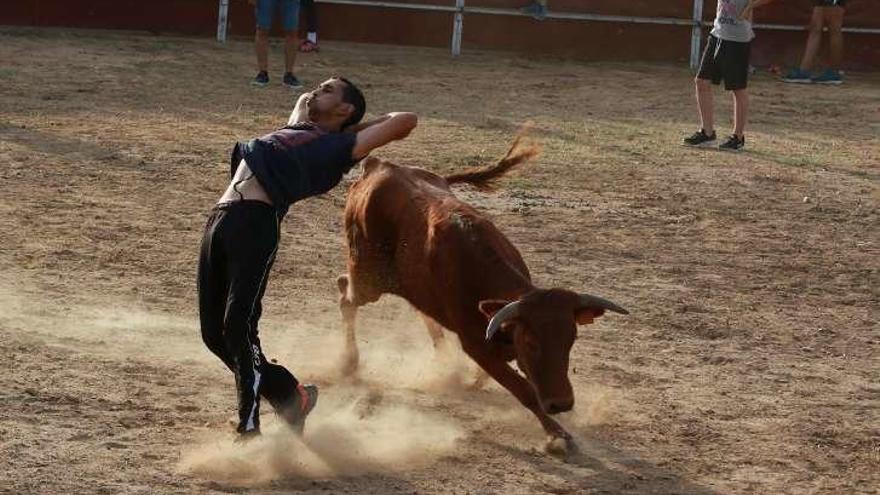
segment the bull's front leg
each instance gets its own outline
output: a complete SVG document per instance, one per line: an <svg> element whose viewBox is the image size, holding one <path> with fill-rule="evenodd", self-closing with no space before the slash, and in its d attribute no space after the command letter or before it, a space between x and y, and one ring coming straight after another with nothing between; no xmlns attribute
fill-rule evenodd
<svg viewBox="0 0 880 495"><path fill-rule="evenodd" d="M570 452L575 451L577 447L571 435L556 421L547 414L542 407L532 385L505 362L481 348L476 349L466 346L465 350L477 363L490 376L511 393L528 409L535 415L551 438L548 444L548 450L555 450L557 441L562 441L565 445L565 449Z"/></svg>
<svg viewBox="0 0 880 495"><path fill-rule="evenodd" d="M340 365L342 376L351 376L355 374L359 366L359 353L355 337L356 328L355 327L357 311L358 307L351 293L350 284L350 280L348 275L340 275L337 279L337 284L339 292L339 305L343 320L344 334L344 348Z"/></svg>

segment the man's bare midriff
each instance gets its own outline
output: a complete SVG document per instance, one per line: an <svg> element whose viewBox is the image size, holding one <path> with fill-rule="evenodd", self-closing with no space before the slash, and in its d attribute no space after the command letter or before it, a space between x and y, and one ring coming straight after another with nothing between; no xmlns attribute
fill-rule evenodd
<svg viewBox="0 0 880 495"><path fill-rule="evenodd" d="M272 202L266 192L252 172L244 159L242 159L232 180L224 193L217 203L224 203L242 200L254 200L263 202L272 205Z"/></svg>

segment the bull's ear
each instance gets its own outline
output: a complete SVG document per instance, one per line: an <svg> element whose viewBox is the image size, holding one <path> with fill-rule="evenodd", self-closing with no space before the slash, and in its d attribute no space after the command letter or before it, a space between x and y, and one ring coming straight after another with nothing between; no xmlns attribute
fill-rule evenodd
<svg viewBox="0 0 880 495"><path fill-rule="evenodd" d="M605 312L605 310L601 308L593 308L587 307L585 308L581 308L575 311L575 319L578 325L584 325L593 323L595 318L602 316Z"/></svg>
<svg viewBox="0 0 880 495"><path fill-rule="evenodd" d="M479 302L478 306L480 311L483 313L487 320L489 320L499 311L505 306L509 303L509 301L499 300L484 300Z"/></svg>

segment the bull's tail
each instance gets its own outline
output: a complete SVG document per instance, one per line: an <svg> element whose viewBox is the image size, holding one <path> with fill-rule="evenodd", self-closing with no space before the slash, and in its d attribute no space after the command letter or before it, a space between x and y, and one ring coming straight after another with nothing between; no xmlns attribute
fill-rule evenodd
<svg viewBox="0 0 880 495"><path fill-rule="evenodd" d="M519 132L510 148L505 156L495 164L477 168L443 177L450 185L462 183L469 184L483 191L493 190L495 181L513 169L523 165L540 153L540 147L533 143L522 144L527 128Z"/></svg>

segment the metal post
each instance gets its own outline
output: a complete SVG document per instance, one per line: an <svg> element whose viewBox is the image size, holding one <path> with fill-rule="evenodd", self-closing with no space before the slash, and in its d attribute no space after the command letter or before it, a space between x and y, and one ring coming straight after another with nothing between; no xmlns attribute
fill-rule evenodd
<svg viewBox="0 0 880 495"><path fill-rule="evenodd" d="M453 56L459 56L461 52L462 35L463 27L463 16L465 4L465 0L456 0L456 11L454 15L454 22L452 40L452 46L451 48Z"/></svg>
<svg viewBox="0 0 880 495"><path fill-rule="evenodd" d="M217 41L224 43L227 37L227 30L228 10L229 0L219 0L218 24L217 31Z"/></svg>
<svg viewBox="0 0 880 495"><path fill-rule="evenodd" d="M700 61L703 9L704 5L704 0L694 0L693 20L690 61L690 67L693 69L697 69Z"/></svg>

